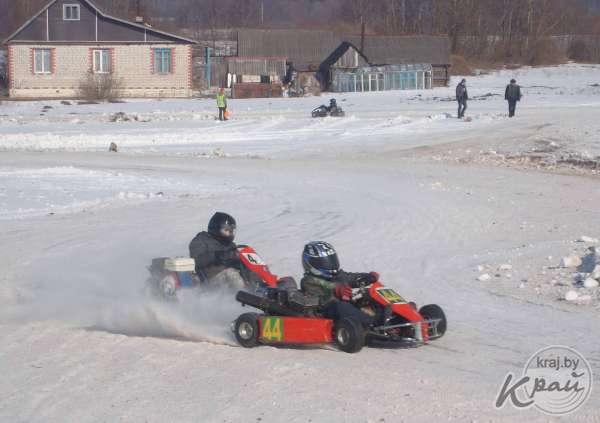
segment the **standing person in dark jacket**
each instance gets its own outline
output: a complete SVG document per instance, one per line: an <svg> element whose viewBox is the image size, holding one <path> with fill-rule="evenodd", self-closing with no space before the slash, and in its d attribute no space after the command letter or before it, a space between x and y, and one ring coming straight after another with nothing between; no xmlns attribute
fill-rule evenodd
<svg viewBox="0 0 600 423"><path fill-rule="evenodd" d="M243 289L246 283L240 273L240 261L237 246L234 242L236 227L236 220L228 214L220 212L216 212L209 221L208 230L198 233L191 242L189 246L190 256L195 259L196 273L203 280L213 284L225 284L235 289Z"/></svg>
<svg viewBox="0 0 600 423"><path fill-rule="evenodd" d="M336 251L328 242L316 241L305 245L302 256L302 262L305 272L301 282L301 289L308 297L317 297L322 305L322 312L324 317L337 320L347 317L351 317L359 321L366 327L374 322L374 317L364 313L348 302L352 295L352 288L363 286L377 281L379 276L376 272L364 273L352 273L343 271L340 266Z"/></svg>
<svg viewBox="0 0 600 423"><path fill-rule="evenodd" d="M507 85L505 93L505 98L508 102L509 108L509 116L510 118L514 117L516 108L516 103L520 100L522 96L520 88L517 84L515 79L511 79L509 85Z"/></svg>
<svg viewBox="0 0 600 423"><path fill-rule="evenodd" d="M462 79L460 83L456 86L456 97L458 104L458 117L459 119L463 118L467 107L468 94L466 84L466 79Z"/></svg>

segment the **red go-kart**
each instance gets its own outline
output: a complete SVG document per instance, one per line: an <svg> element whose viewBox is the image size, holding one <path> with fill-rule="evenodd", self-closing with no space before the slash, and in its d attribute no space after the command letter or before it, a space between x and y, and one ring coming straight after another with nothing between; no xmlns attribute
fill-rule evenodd
<svg viewBox="0 0 600 423"><path fill-rule="evenodd" d="M151 265L147 267L150 275L146 282L146 291L154 298L167 301L177 301L181 291L193 289L201 293L216 288L208 283L205 277L195 273L195 262L193 258L181 257L160 257L153 259ZM277 287L282 280L270 272L268 267L252 247L245 245L239 245L237 249L241 263L237 268L248 290L253 290L259 287ZM283 281L289 281L290 278L283 278Z"/></svg>
<svg viewBox="0 0 600 423"><path fill-rule="evenodd" d="M422 345L443 336L447 328L447 322L444 312L438 305L432 304L424 306L418 310L415 304L404 299L392 289L386 287L379 281L354 289L351 303L366 313L375 316L381 316L379 322L367 328L353 318L344 318L338 321L319 317L320 304L296 300L297 293L281 287L282 280L271 274L267 266L258 259L253 251L249 254L240 253L241 260L245 267L260 276L266 284L265 288L256 292L239 291L235 297L240 303L260 309L263 313L246 313L239 316L231 326L238 342L245 347L254 347L261 344L272 345L335 344L340 350L351 353L361 350L364 345L384 347L412 347Z"/></svg>

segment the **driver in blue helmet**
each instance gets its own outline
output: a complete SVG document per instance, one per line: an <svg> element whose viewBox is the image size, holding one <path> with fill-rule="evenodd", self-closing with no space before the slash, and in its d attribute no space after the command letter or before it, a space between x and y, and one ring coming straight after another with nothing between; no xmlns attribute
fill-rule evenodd
<svg viewBox="0 0 600 423"><path fill-rule="evenodd" d="M376 282L379 278L379 274L375 272L363 273L355 273L347 272L341 269L337 253L332 245L323 241L314 241L305 245L302 255L302 262L305 273L301 281L301 289L307 296L319 298L319 302L323 305L322 312L324 317L336 320L346 317L352 317L358 320L365 326L371 325L374 318L364 313L348 302L352 296L352 289Z"/></svg>

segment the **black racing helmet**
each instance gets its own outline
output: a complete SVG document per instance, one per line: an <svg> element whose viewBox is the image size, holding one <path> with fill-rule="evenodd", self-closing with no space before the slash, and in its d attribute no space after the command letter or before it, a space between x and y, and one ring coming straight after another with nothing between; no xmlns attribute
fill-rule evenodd
<svg viewBox="0 0 600 423"><path fill-rule="evenodd" d="M337 99L334 98L330 99L330 106L333 107L333 106L337 106L336 100Z"/></svg>
<svg viewBox="0 0 600 423"><path fill-rule="evenodd" d="M309 273L318 277L323 277L327 279L331 279L340 271L340 263L336 252L333 246L327 242L319 241L314 241L305 245L302 256L302 262L305 272Z"/></svg>
<svg viewBox="0 0 600 423"><path fill-rule="evenodd" d="M230 215L226 213L220 212L216 212L212 217L209 222L208 227L208 232L212 235L222 240L231 242L235 239L236 225L236 220Z"/></svg>

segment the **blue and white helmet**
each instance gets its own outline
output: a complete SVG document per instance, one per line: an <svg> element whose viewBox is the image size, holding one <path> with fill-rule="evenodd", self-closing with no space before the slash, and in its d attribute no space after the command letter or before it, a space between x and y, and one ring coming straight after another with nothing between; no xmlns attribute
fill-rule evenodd
<svg viewBox="0 0 600 423"><path fill-rule="evenodd" d="M332 245L326 242L320 241L313 241L305 245L302 256L302 262L305 272L309 273L318 277L323 277L327 279L331 279L340 271L340 263L336 252Z"/></svg>

